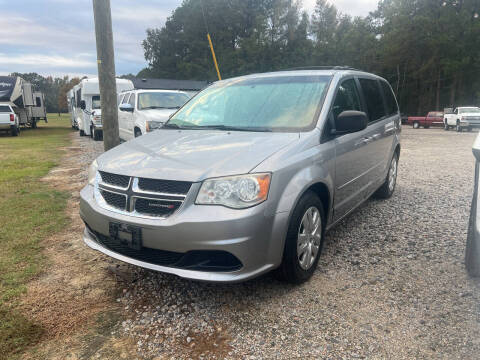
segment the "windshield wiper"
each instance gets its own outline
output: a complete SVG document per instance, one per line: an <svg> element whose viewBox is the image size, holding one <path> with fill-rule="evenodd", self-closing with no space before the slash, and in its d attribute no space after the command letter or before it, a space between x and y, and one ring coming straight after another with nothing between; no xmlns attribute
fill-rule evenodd
<svg viewBox="0 0 480 360"><path fill-rule="evenodd" d="M168 130L168 128L173 129L182 129L184 128L179 126L179 125L172 123L167 123L161 128L163 129L167 128Z"/></svg>
<svg viewBox="0 0 480 360"><path fill-rule="evenodd" d="M202 128L207 129L221 130L230 131L238 131L259 132L272 132L272 130L268 128L262 127L239 127L224 125L207 125L203 126L199 126L195 128L202 129Z"/></svg>
<svg viewBox="0 0 480 360"><path fill-rule="evenodd" d="M149 106L147 107L143 107L142 110L151 109L177 109L180 107L178 106L172 107L156 106Z"/></svg>

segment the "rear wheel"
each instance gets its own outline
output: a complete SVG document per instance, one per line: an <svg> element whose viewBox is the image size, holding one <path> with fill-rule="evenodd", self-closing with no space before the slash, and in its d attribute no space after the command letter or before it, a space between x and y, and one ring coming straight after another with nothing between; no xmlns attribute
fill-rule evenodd
<svg viewBox="0 0 480 360"><path fill-rule="evenodd" d="M325 217L323 205L321 201L315 193L308 191L302 196L294 210L289 224L282 262L278 272L282 280L292 283L299 284L308 280L312 275L316 269L323 246L325 225Z"/></svg>
<svg viewBox="0 0 480 360"><path fill-rule="evenodd" d="M85 136L85 134L84 130L80 130L79 133L80 136Z"/></svg>
<svg viewBox="0 0 480 360"><path fill-rule="evenodd" d="M417 129L421 126L420 125L419 123L415 121L413 124L413 128L416 129Z"/></svg>
<svg viewBox="0 0 480 360"><path fill-rule="evenodd" d="M382 185L375 193L375 197L385 199L390 198L395 190L398 171L398 155L399 154L395 153L391 161L388 173L384 183Z"/></svg>
<svg viewBox="0 0 480 360"><path fill-rule="evenodd" d="M96 128L94 126L92 129L92 134L93 140L98 141L100 141L102 138L102 132L98 130L94 129Z"/></svg>
<svg viewBox="0 0 480 360"><path fill-rule="evenodd" d="M15 136L14 137L19 135L20 131L18 126L17 125L13 125L12 127L11 125L11 132L10 130L11 136Z"/></svg>

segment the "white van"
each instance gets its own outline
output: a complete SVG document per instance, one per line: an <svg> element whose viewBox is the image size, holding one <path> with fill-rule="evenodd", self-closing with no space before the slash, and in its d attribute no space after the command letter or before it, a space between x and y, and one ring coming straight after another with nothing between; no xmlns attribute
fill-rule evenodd
<svg viewBox="0 0 480 360"><path fill-rule="evenodd" d="M99 83L98 78L91 78L87 79L84 79L77 85L73 89L74 97L72 109L74 113L72 126L77 127L80 131L80 136L90 135L96 140L101 140L103 127L102 125ZM133 84L130 80L124 79L116 79L117 93L127 90L133 89Z"/></svg>
<svg viewBox="0 0 480 360"><path fill-rule="evenodd" d="M183 91L171 90L139 90L127 91L120 95L119 100L118 114L120 138L125 141L142 135L159 128L169 119L170 115L174 113L190 99L190 95Z"/></svg>

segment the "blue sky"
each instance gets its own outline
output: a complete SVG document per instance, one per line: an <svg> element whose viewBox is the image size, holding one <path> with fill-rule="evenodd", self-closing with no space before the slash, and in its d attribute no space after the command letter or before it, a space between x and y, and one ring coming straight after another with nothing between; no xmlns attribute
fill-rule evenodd
<svg viewBox="0 0 480 360"><path fill-rule="evenodd" d="M35 72L45 75L61 76L65 75L76 76L93 76L97 73L92 0L0 0L0 7L2 8L0 32L0 75L15 72ZM147 28L161 27L175 8L181 4L181 0L111 0L117 74L136 73L146 66L141 45ZM377 0L338 0L332 1L342 12L354 15L365 15L376 8ZM303 0L304 7L311 13L315 0Z"/></svg>

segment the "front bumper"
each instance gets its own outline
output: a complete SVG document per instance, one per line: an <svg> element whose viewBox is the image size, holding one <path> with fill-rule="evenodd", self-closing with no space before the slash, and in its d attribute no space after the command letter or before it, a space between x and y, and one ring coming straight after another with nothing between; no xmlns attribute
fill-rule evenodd
<svg viewBox="0 0 480 360"><path fill-rule="evenodd" d="M90 247L116 259L138 266L153 270L172 274L189 279L216 282L241 282L258 276L280 266L288 220L288 213L268 214L266 203L247 209L238 210L217 206L196 206L194 202L198 188L192 188L180 209L168 218L160 219L142 218L113 212L100 207L93 198L93 186L87 185L81 192L80 215L87 225L83 237L85 243ZM167 252L184 253L199 251L226 252L236 257L241 263L241 267L234 271L201 271L180 267L160 265L118 252L106 246L97 236L109 236L109 227L112 222L140 227L142 232L142 243L146 250L158 250Z"/></svg>
<svg viewBox="0 0 480 360"><path fill-rule="evenodd" d="M480 121L473 121L465 120L461 120L460 122L460 126L465 127L480 128Z"/></svg>

